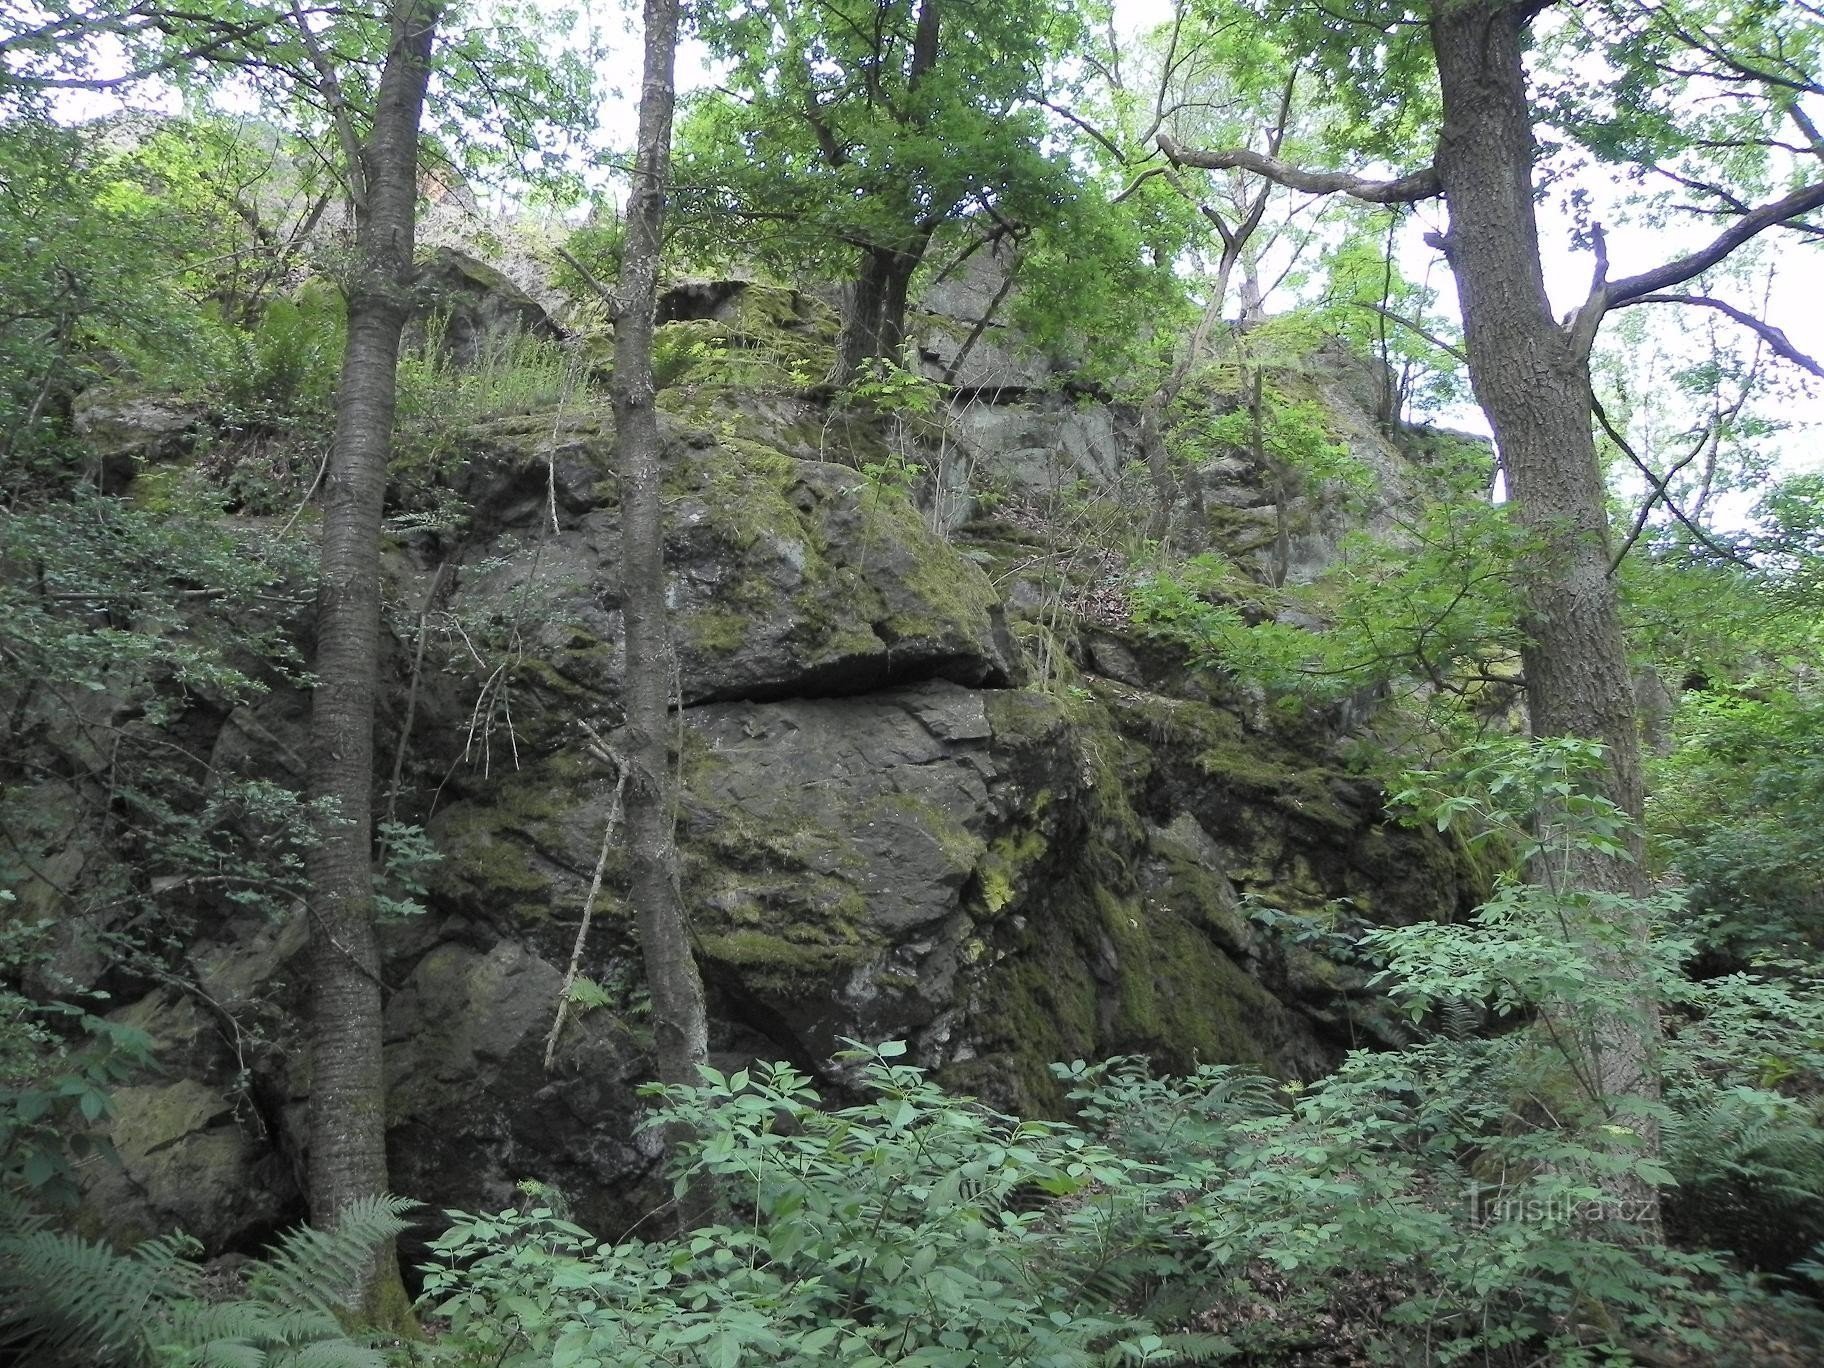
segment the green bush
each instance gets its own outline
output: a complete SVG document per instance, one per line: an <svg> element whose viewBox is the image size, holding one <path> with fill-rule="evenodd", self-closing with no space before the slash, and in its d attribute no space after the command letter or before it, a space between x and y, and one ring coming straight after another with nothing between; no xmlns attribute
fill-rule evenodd
<svg viewBox="0 0 1824 1368"><path fill-rule="evenodd" d="M1469 923L1381 929L1359 939L1421 1039L1402 1051L1352 1054L1334 1074L1302 1088L1211 1066L1182 1079L1154 1079L1137 1060L1055 1066L1077 1110L1074 1122L1022 1122L943 1092L889 1045L848 1054L866 1101L826 1111L807 1077L781 1064L664 1089L649 1123L690 1133L678 1180L720 1192L724 1220L680 1239L604 1245L550 1209L453 1218L426 1290L452 1324L451 1351L491 1364L1065 1364L1266 1361L1311 1350L1312 1325L1341 1323L1352 1296L1374 1302L1359 1333L1398 1363L1627 1363L1632 1347L1665 1345L1723 1363L1725 1325L1767 1295L1719 1256L1657 1244L1615 1194L1687 1183L1698 1202L1752 1190L1811 1202L1820 1191L1817 1134L1802 1109L1764 1087L1769 1058L1812 1071L1824 1046L1824 996L1746 975L1694 984L1679 973L1693 944L1668 930L1669 901L1642 903L1509 880ZM1542 870L1576 849L1622 849L1627 821L1590 786L1599 748L1564 739L1486 746L1461 773L1415 775L1406 795L1428 820L1510 848ZM1594 1098L1577 1089L1580 1044L1637 1010L1643 994L1664 1004L1663 1100ZM1458 1030L1462 1020L1497 1022L1492 1037ZM1620 982L1611 967L1624 952L1636 976Z"/></svg>
<svg viewBox="0 0 1824 1368"><path fill-rule="evenodd" d="M1168 1219L1160 1199L1183 1191L1168 1175L1121 1156L1075 1126L1016 1120L944 1093L918 1070L889 1062L903 1045L851 1053L869 1101L825 1112L807 1078L783 1063L725 1076L708 1069L700 1087L664 1089L654 1126L682 1120L697 1133L688 1168L715 1177L728 1202L728 1221L676 1241L603 1245L547 1208L488 1216L451 1213L456 1224L434 1247L444 1263L427 1275L427 1294L452 1321L452 1339L483 1361L503 1364L957 1364L1165 1363L1222 1347L1211 1337L1168 1337L1121 1303L1136 1297L1154 1273Z"/></svg>

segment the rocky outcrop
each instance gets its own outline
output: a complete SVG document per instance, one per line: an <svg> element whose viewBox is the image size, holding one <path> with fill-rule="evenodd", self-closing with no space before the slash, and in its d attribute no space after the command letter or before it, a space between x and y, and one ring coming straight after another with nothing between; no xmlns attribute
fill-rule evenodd
<svg viewBox="0 0 1824 1368"><path fill-rule="evenodd" d="M522 336L558 341L564 334L543 306L501 271L450 245L436 248L420 267L415 285L418 298L419 326L437 326L451 361L460 366L475 365L492 349L499 350Z"/></svg>
<svg viewBox="0 0 1824 1368"><path fill-rule="evenodd" d="M201 408L166 395L143 392L129 385L99 384L79 392L72 401L71 426L93 457L99 474L98 487L110 492L129 484L141 464L167 460L187 452L206 420Z"/></svg>
<svg viewBox="0 0 1824 1368"><path fill-rule="evenodd" d="M929 437L829 403L815 388L755 390L751 377L800 370L830 321L816 296L740 282L670 295L666 552L676 637L682 874L723 1061L788 1057L842 1089L831 1055L844 1038L908 1040L911 1059L1005 1106L1041 1112L1062 1104L1049 1062L1141 1051L1172 1067L1226 1062L1309 1078L1350 1048L1398 1038L1345 945L1352 925L1452 914L1474 893L1447 845L1386 821L1375 789L1347 771L1321 718L1283 719L1096 610L1110 567L1036 512L963 524L907 497L893 458L930 456ZM662 1199L654 1139L639 1130L638 1084L650 1075L647 1007L614 823L620 688L629 667L622 646L617 516L605 415L583 406L479 424L452 484L471 512L462 533L402 532L388 557L394 643L379 753L400 759L400 816L425 823L439 852L422 916L385 930L390 1155L398 1188L435 1206L503 1207L528 1176L562 1188L586 1225L615 1235ZM164 1042L173 1073L127 1090L117 1128L124 1163L90 1190L95 1223L117 1231L185 1224L216 1246L243 1244L295 1211L308 1067L299 1019L302 921L261 922L227 903L202 907L188 993L160 983L120 1013ZM1110 495L1127 479L1129 413L1040 395L1031 360L998 335L963 359L1005 393L964 421L978 482L1019 500L1068 478ZM280 688L257 702L186 716L190 742L218 768L296 785L306 715L299 692ZM546 1067L547 1040L597 862L606 878L578 964L585 979ZM1204 470L1206 505L1253 474Z"/></svg>

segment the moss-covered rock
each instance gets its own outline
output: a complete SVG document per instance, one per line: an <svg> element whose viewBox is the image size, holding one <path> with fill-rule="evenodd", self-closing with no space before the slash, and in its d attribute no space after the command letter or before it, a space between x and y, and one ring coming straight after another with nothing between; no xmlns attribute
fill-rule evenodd
<svg viewBox="0 0 1824 1368"><path fill-rule="evenodd" d="M857 693L907 680L942 678L969 685L1005 686L1017 674L996 595L983 570L930 531L921 514L899 492L870 484L853 468L792 456L742 430L741 411L731 407L716 429L673 432L667 455L667 565L684 701ZM490 707L512 712L513 741L537 749L562 733L576 714L612 712L625 664L620 657L619 524L606 435L572 427L546 454L560 466L548 470L537 449L550 435L520 434L527 445L517 462L496 452L486 515L529 538L517 551L471 559L448 594L451 661L465 664L477 693L491 689ZM554 480L557 530L551 532Z"/></svg>

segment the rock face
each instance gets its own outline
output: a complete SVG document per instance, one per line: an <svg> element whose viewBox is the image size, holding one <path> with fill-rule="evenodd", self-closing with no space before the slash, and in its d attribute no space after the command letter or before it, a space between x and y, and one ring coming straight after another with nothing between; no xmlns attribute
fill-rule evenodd
<svg viewBox="0 0 1824 1368"><path fill-rule="evenodd" d="M955 386L946 417L956 449L938 473L949 487L938 505L953 530L985 511L977 495L985 486L997 496L1043 505L1082 491L1103 495L1130 494L1147 484L1141 412L1134 403L1111 402L1079 378L1069 357L1045 356L1023 341L1010 322L1019 290L1007 258L979 250L957 272L928 289L916 317L917 363L923 376ZM1324 440L1363 472L1359 488L1302 478L1246 443L1217 444L1214 450L1174 452L1172 504L1160 532L1181 552L1214 551L1279 583L1308 583L1337 561L1344 535L1355 530L1395 536L1398 510L1412 500L1412 465L1408 453L1374 416L1381 402L1386 369L1333 341L1299 357L1263 362L1283 400L1311 404L1322 415ZM1246 407L1243 390L1233 374L1190 384L1181 398L1179 419L1219 419ZM1236 338L1245 339L1252 325L1232 324Z"/></svg>
<svg viewBox="0 0 1824 1368"><path fill-rule="evenodd" d="M1049 1062L1142 1051L1173 1067L1221 1061L1310 1077L1351 1047L1396 1038L1359 969L1271 926L1407 920L1455 913L1474 893L1447 846L1386 821L1375 791L1338 763L1334 736L1309 718L1286 727L1111 619L1074 621L1031 588L1033 559L1056 553L1041 529L1000 526L954 535L880 472L892 441L810 398L693 383L668 391L667 557L676 637L682 879L712 1003L714 1048L729 1061L785 1056L842 1086L829 1057L843 1038L908 1040L911 1059L1000 1104L1042 1112L1062 1103ZM395 621L426 635L398 640L379 753L404 745L402 815L425 823L444 859L431 875L427 916L386 929L388 1122L395 1186L433 1206L502 1207L523 1177L562 1188L585 1224L614 1236L658 1203L663 1187L635 1088L650 1075L648 1012L612 821L620 683L630 667L621 646L618 519L603 415L577 411L502 420L474 431L457 488L474 512L462 543L403 538L389 562ZM119 1231L183 1222L217 1247L244 1244L298 1209L296 1177L309 1079L297 1009L302 921L258 926L224 905L194 961L211 1009L162 987L122 1011L169 1043L175 1074L127 1091L121 1125L125 1169L91 1189L95 1224ZM1124 476L1127 414L1061 406L983 405L971 438L1003 487L1034 488L1064 467L1113 489ZM214 758L296 784L304 718L299 694L282 692L196 724ZM760 314L801 342L822 316L814 298L745 287L677 294L667 329L736 337ZM588 983L545 1066L547 1040L572 950ZM1015 377L1026 364L999 340L966 363ZM576 931L598 859L607 889L579 950Z"/></svg>
<svg viewBox="0 0 1824 1368"><path fill-rule="evenodd" d="M454 363L464 366L475 365L488 351L511 343L516 337L529 336L556 341L563 333L541 305L501 271L451 246L438 247L420 268L417 284L423 314L442 323L442 338Z"/></svg>
<svg viewBox="0 0 1824 1368"><path fill-rule="evenodd" d="M142 393L126 386L102 384L90 387L76 396L72 404L72 427L92 453L101 474L100 487L114 491L132 479L137 463L170 458L187 450L201 425L204 415L198 408L164 396Z"/></svg>

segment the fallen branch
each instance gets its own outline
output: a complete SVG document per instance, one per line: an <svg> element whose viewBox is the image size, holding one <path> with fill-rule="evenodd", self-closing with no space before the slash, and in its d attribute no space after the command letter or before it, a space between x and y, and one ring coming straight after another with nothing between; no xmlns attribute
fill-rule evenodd
<svg viewBox="0 0 1824 1368"><path fill-rule="evenodd" d="M620 821L628 770L593 731L585 726L592 740L591 751L615 764L618 776L605 825L602 841L589 889L583 906L582 917L558 1000L554 1021L546 1041L544 1066L548 1072L552 1068L561 1032L567 1017L572 991L577 980L595 905L599 896L607 862Z"/></svg>

